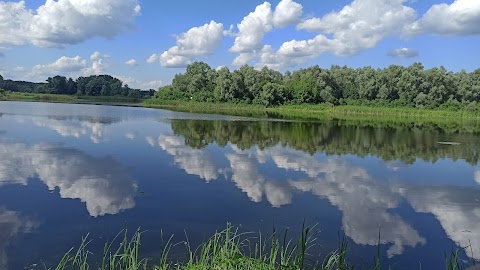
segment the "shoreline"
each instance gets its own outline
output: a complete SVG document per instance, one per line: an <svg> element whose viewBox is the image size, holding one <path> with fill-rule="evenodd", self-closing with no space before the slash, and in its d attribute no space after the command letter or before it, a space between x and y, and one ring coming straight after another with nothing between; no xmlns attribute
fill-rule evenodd
<svg viewBox="0 0 480 270"><path fill-rule="evenodd" d="M332 106L325 104L282 105L277 107L267 107L249 104L215 103L206 103L190 101L159 101L152 99L134 99L122 97L81 97L65 95L45 94L34 94L23 93L10 96L0 97L0 101L23 102L39 102L73 104L107 105L112 106L139 107L157 109L164 109L172 111L224 115L276 119L305 121L340 120L368 122L410 123L414 122L445 123L460 123L464 122L480 124L480 112L470 111L463 109L458 111L439 109L431 109L404 107L392 107L380 106L374 107L363 105L346 105Z"/></svg>

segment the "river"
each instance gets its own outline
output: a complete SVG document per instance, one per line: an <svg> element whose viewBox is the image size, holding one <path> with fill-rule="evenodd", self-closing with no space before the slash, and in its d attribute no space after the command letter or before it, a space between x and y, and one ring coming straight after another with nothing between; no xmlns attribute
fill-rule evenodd
<svg viewBox="0 0 480 270"><path fill-rule="evenodd" d="M161 232L174 235L177 242L187 237L193 246L200 244L206 237L230 223L244 231L271 232L273 227L279 229L290 228L294 234L300 230L304 221L318 230L320 257L337 248L343 232L349 241L350 260L358 265L372 265L380 233L380 255L385 265L400 269L444 269L444 254L456 248L472 246L460 252L461 260L480 260L480 138L479 133L439 126L410 123L400 125L337 121L309 122L194 114L152 109L106 106L38 103L0 102L0 269L42 269L40 263L53 267L71 247L79 244L83 236L89 234L89 249L95 254L101 253L104 243L126 227L132 230L139 228L143 231L142 253L147 257L156 257L161 251ZM181 257L182 251L172 251L172 257Z"/></svg>

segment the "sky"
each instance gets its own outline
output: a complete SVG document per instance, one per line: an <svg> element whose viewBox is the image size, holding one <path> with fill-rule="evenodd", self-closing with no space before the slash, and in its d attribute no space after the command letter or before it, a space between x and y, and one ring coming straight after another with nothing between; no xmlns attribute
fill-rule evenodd
<svg viewBox="0 0 480 270"><path fill-rule="evenodd" d="M75 78L82 76L108 74L121 79L132 87L144 89L153 89L170 84L175 74L183 73L187 65L195 61L204 61L214 68L225 66L232 70L246 64L259 68L266 66L284 72L314 65L327 68L333 65L356 67L371 66L379 69L394 64L407 66L419 61L427 68L442 66L453 71L472 71L480 67L480 0L271 0L266 2L259 0L177 0L173 1L141 0L39 0L14 1L0 1L0 74L6 79L41 82L50 76L60 75Z"/></svg>

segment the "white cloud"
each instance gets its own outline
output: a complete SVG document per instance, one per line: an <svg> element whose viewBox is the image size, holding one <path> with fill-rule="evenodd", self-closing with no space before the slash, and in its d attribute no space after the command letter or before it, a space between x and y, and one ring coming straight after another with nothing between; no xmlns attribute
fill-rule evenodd
<svg viewBox="0 0 480 270"><path fill-rule="evenodd" d="M126 64L132 66L137 66L138 64L136 60L135 59L131 59L127 61L126 60Z"/></svg>
<svg viewBox="0 0 480 270"><path fill-rule="evenodd" d="M245 53L240 53L234 60L232 64L236 66L241 66L247 64L256 58L256 54L253 52L243 52Z"/></svg>
<svg viewBox="0 0 480 270"><path fill-rule="evenodd" d="M124 76L119 76L117 75L113 77L120 79L124 84L128 84L130 88L131 87L135 89L147 90L152 89L156 90L157 89L164 84L163 83L163 82L159 80L156 80L145 82L136 79L136 78Z"/></svg>
<svg viewBox="0 0 480 270"><path fill-rule="evenodd" d="M27 44L27 39L26 35L30 34L30 25L33 19L33 15L30 11L26 9L25 5L25 1L13 2L5 2L1 1L0 4L0 47L21 46Z"/></svg>
<svg viewBox="0 0 480 270"><path fill-rule="evenodd" d="M42 47L61 47L68 44L77 44L94 37L113 38L119 33L132 27L134 18L140 14L140 6L137 0L126 0L122 1L112 0L92 0L86 1L64 0L53 1L48 0L35 11L26 8L25 1L20 1L15 3L9 2L0 2L0 42L0 46L19 46L30 44Z"/></svg>
<svg viewBox="0 0 480 270"><path fill-rule="evenodd" d="M339 55L349 55L357 53L359 50L373 47L381 40L386 37L397 33L401 33L403 25L413 22L416 17L416 11L409 7L402 5L407 0L354 0L351 4L346 6L340 12L331 12L320 19L316 18L310 19L298 25L298 29L303 29L324 34L333 34L333 38L335 45L340 46L332 51Z"/></svg>
<svg viewBox="0 0 480 270"><path fill-rule="evenodd" d="M107 55L101 53L97 51L95 51L90 57L91 63L91 67L90 67L83 69L83 75L87 76L94 75L101 75L105 73L105 69L109 67L105 60L105 59L110 57Z"/></svg>
<svg viewBox="0 0 480 270"><path fill-rule="evenodd" d="M44 81L46 76L50 76L61 75L74 78L82 76L100 75L105 74L108 67L106 60L110 57L97 51L95 51L90 57L90 62L77 55L74 57L63 56L51 63L47 64L39 64L32 67L31 72L26 72L26 69L22 67L15 68L12 73L13 77L18 77L14 75L22 74L23 78L27 77L29 80L38 81Z"/></svg>
<svg viewBox="0 0 480 270"><path fill-rule="evenodd" d="M161 64L165 67L181 67L185 66L192 61L195 57L213 54L215 50L220 44L223 38L223 30L224 32L223 24L212 21L210 23L199 27L192 28L185 33L180 34L176 38L176 43L177 45L164 52L160 57ZM149 60L153 61L156 57L152 55Z"/></svg>
<svg viewBox="0 0 480 270"><path fill-rule="evenodd" d="M299 20L303 13L303 7L301 4L297 3L292 0L282 0L277 6L273 14L273 24L278 27L282 27L295 24L299 22Z"/></svg>
<svg viewBox="0 0 480 270"><path fill-rule="evenodd" d="M410 35L428 34L454 36L467 35L475 35L480 34L480 1L474 0L456 0L450 5L444 3L433 5L423 16L423 17L409 26L406 32Z"/></svg>
<svg viewBox="0 0 480 270"><path fill-rule="evenodd" d="M65 56L63 56L51 64L43 65L37 65L32 68L32 72L35 74L49 74L68 73L79 72L87 67L87 61L83 59L79 56L73 57L72 58Z"/></svg>
<svg viewBox="0 0 480 270"><path fill-rule="evenodd" d="M160 56L157 54L152 54L147 60L146 62L152 64L150 63L155 63L159 58Z"/></svg>
<svg viewBox="0 0 480 270"><path fill-rule="evenodd" d="M26 184L29 178L36 176L51 190L59 189L61 197L67 199L79 199L86 204L86 208L91 216L95 217L118 213L124 210L133 208L135 204L134 198L137 188L134 179L129 175L129 171L116 161L108 157L93 157L74 149L61 147L54 145L40 145L28 146L24 144L10 144L0 143L0 153L3 158L0 162L0 184ZM16 165L16 168L8 168L12 165Z"/></svg>
<svg viewBox="0 0 480 270"><path fill-rule="evenodd" d="M399 58L412 58L418 56L419 54L417 50L409 48L400 48L396 49L393 49L388 52L388 56Z"/></svg>
<svg viewBox="0 0 480 270"><path fill-rule="evenodd" d="M303 6L291 0L281 0L273 12L270 2L266 2L256 7L255 11L244 17L240 24L236 25L239 31L235 40L234 44L230 49L231 52L240 53L240 56L235 59L234 64L239 65L245 64L248 60L252 58L252 53L261 50L263 41L265 34L271 32L276 27L284 27L298 22L302 14Z"/></svg>
<svg viewBox="0 0 480 270"><path fill-rule="evenodd" d="M269 45L261 46L261 41L265 33L271 31L270 24L261 23L261 19L253 20L254 16L248 15L244 20L251 19L252 23L249 29L253 32L250 36L246 30L245 35L246 45L242 46L242 30L239 34L238 41L231 50L237 52L250 53L236 57L234 64L244 64L256 59L256 67L266 66L276 69L298 65L317 57L326 52L331 52L339 56L348 56L357 54L363 50L376 47L379 42L390 36L404 36L424 34L451 35L469 35L480 34L480 2L468 0L455 0L451 5L443 4L433 5L420 20L417 20L417 14L414 9L406 5L407 0L353 0L350 4L337 11L332 12L320 18L313 17L298 24L296 28L318 33L316 37L308 40L295 40L284 42L280 49L276 51ZM412 49L402 48L390 51L389 56L406 58L418 56L418 52ZM263 11L263 18L269 18L271 14ZM301 14L300 5L296 11ZM293 13L293 8L288 10ZM269 11L265 6L264 10Z"/></svg>
<svg viewBox="0 0 480 270"><path fill-rule="evenodd" d="M266 2L258 6L257 6L254 12L252 12L243 19L241 23L237 25L239 32L236 37L234 45L230 49L230 51L238 53L249 53L253 51L261 48L261 43L266 33L273 30L272 19L273 14L270 3Z"/></svg>

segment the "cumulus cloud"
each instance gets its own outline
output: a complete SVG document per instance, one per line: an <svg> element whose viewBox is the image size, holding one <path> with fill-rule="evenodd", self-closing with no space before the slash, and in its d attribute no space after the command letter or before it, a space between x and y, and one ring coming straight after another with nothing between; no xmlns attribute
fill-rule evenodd
<svg viewBox="0 0 480 270"><path fill-rule="evenodd" d="M51 1L49 0L35 10L26 9L25 1L13 2L0 2L0 33L0 46L20 46L30 44L42 47L60 47L70 44L77 44L94 37L112 38L121 32L132 28L134 19L139 14L141 9L137 0L127 0L123 1L111 0L95 0L85 1L65 0Z"/></svg>
<svg viewBox="0 0 480 270"><path fill-rule="evenodd" d="M298 24L296 28L314 32L320 32L317 36L308 40L292 40L283 43L277 52L270 46L264 46L259 55L259 66L267 66L276 69L301 64L326 52L332 52L338 56L352 55L356 54L362 50L375 47L378 43L385 38L402 32L402 25L413 23L416 17L416 12L411 8L404 5L405 0L396 0L392 1L382 0L354 0L351 4L346 6L341 10L337 12L332 12L321 18L310 18ZM328 38L325 34L329 34L333 37Z"/></svg>
<svg viewBox="0 0 480 270"><path fill-rule="evenodd" d="M266 33L273 30L272 19L273 14L270 3L266 2L258 6L257 6L254 12L252 12L243 19L241 23L237 25L239 32L236 37L234 45L230 49L230 51L240 53L245 53L260 49L261 47L261 43Z"/></svg>
<svg viewBox="0 0 480 270"><path fill-rule="evenodd" d="M275 51L270 45L261 46L261 41L265 33L272 31L271 24L264 23L265 19L272 15L269 11L267 3L258 7L263 12L254 12L243 20L251 19L250 29L255 29L250 36L246 30L245 38L246 42L242 44L242 31L239 32L238 41L231 50L237 52L249 54L239 55L233 64L244 64L255 60L257 67L267 66L276 69L298 65L317 57L326 52L331 52L339 56L348 56L357 54L363 50L374 48L382 40L391 36L408 36L424 34L449 35L471 35L480 34L480 2L467 0L456 0L451 4L434 4L418 21L416 10L406 5L407 0L353 0L350 4L337 11L332 12L320 18L315 17L307 19L297 24L297 29L318 33L316 37L308 40L292 40L283 43L279 49ZM390 51L389 56L406 58L418 56L418 52L412 49L402 48ZM300 7L297 7L297 12L301 15ZM263 19L254 19L259 16Z"/></svg>
<svg viewBox="0 0 480 270"><path fill-rule="evenodd" d="M262 42L265 36L265 34L271 32L276 27L284 27L298 22L303 11L303 6L291 0L282 0L273 11L270 2L265 2L262 4L257 6L255 10L248 15L244 17L240 24L236 25L239 31L235 40L234 44L230 49L231 52L235 52L239 54L232 64L236 65L241 65L246 64L255 58L256 53L262 49Z"/></svg>
<svg viewBox="0 0 480 270"><path fill-rule="evenodd" d="M224 29L223 24L212 21L211 22L202 26L192 28L186 32L181 34L176 37L176 46L172 47L168 50L161 54L160 59L162 66L175 68L176 67L183 67L191 63L195 57L213 54L215 50L220 44L222 42ZM152 55L147 61L151 60L153 63L156 59L156 56Z"/></svg>
<svg viewBox="0 0 480 270"><path fill-rule="evenodd" d="M136 60L135 59L131 59L127 61L126 60L126 64L132 66L137 66L138 64Z"/></svg>
<svg viewBox="0 0 480 270"><path fill-rule="evenodd" d="M434 5L417 21L411 24L407 29L407 34L411 35L428 34L453 36L468 35L473 35L480 34L480 2L473 0L456 0L450 5L443 3Z"/></svg>
<svg viewBox="0 0 480 270"><path fill-rule="evenodd" d="M296 24L299 20L303 13L303 7L301 4L297 3L292 0L282 0L277 6L274 11L272 21L273 19L273 24L277 27L284 27L284 26Z"/></svg>
<svg viewBox="0 0 480 270"><path fill-rule="evenodd" d="M174 157L175 162L178 167L184 170L189 174L198 176L208 182L217 179L219 176L219 170L210 154L205 149L194 149L186 146L183 138L176 136L160 136L158 139L158 145L165 151ZM147 142L150 143L149 137L147 137Z"/></svg>
<svg viewBox="0 0 480 270"><path fill-rule="evenodd" d="M41 65L37 65L32 68L32 72L35 74L51 74L60 72L63 73L68 73L79 72L87 67L87 61L83 59L79 56L71 57L63 56L51 64Z"/></svg>
<svg viewBox="0 0 480 270"><path fill-rule="evenodd" d="M11 239L20 233L29 232L36 227L35 222L20 216L17 212L7 210L0 206L0 269L8 269L8 260L6 252L6 249Z"/></svg>
<svg viewBox="0 0 480 270"><path fill-rule="evenodd" d="M105 61L106 58L109 58L109 55L103 54L97 51L95 51L90 57L91 63L91 67L89 67L85 69L83 69L83 72L85 76L96 75L100 75L104 73L105 73L105 69L109 66L108 65Z"/></svg>
<svg viewBox="0 0 480 270"><path fill-rule="evenodd" d="M59 189L61 197L65 199L79 199L86 204L86 208L91 216L95 217L118 213L134 207L135 203L134 197L137 187L134 180L130 175L128 170L110 157L93 157L75 149L65 148L55 145L38 145L30 146L23 144L14 144L0 143L0 154L4 157L0 162L0 185L11 184L28 184L28 179L36 176L51 190ZM12 169L12 165L19 166Z"/></svg>
<svg viewBox="0 0 480 270"><path fill-rule="evenodd" d="M152 54L147 60L146 62L152 64L150 63L155 63L159 58L160 56L157 54Z"/></svg>
<svg viewBox="0 0 480 270"><path fill-rule="evenodd" d="M409 48L399 48L397 49L393 49L388 52L388 56L394 57L397 58L412 58L418 56L419 54L417 50Z"/></svg>

